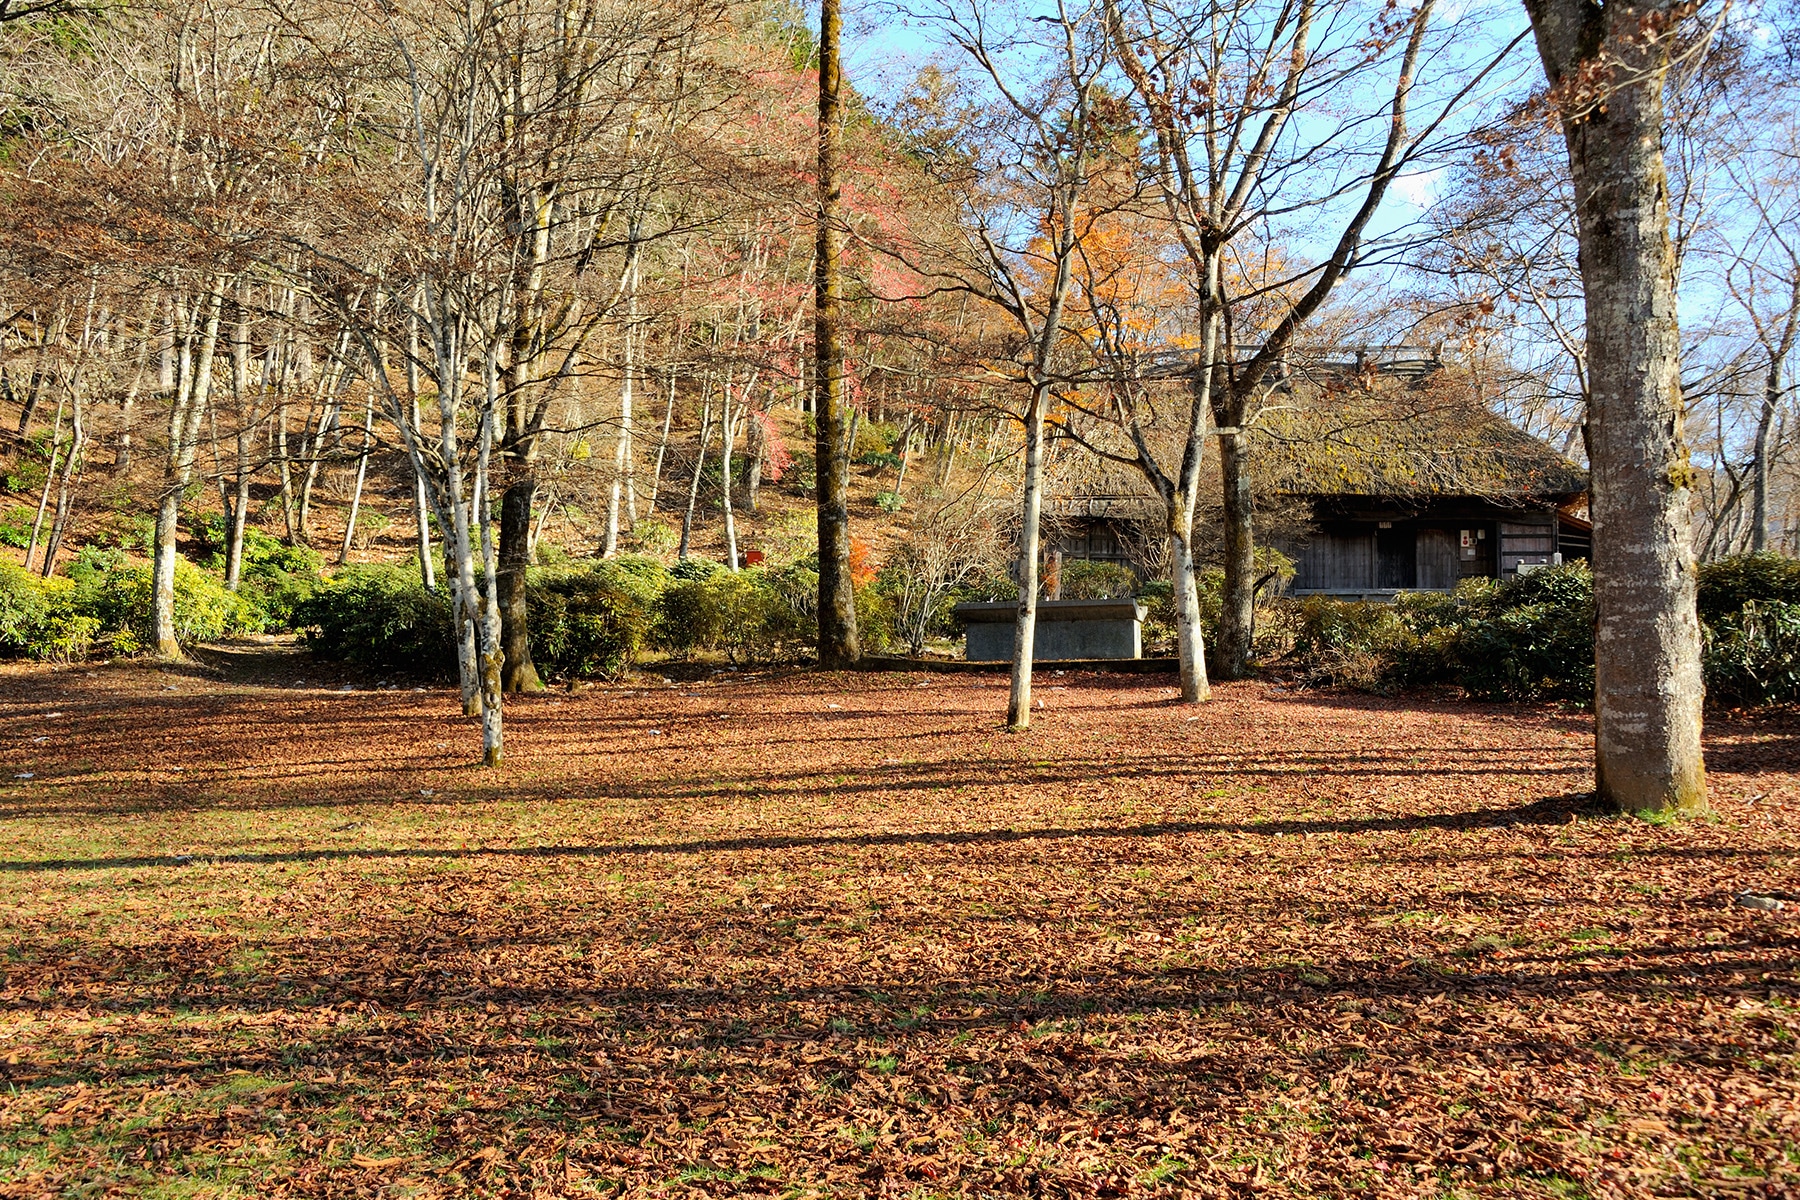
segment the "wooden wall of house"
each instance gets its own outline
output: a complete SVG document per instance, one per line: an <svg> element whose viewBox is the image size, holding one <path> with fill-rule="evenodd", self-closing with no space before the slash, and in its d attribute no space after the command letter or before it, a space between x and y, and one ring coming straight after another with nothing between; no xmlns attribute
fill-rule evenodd
<svg viewBox="0 0 1800 1200"><path fill-rule="evenodd" d="M1417 587L1423 589L1452 590L1462 578L1458 539L1450 529L1428 527L1417 530Z"/></svg>
<svg viewBox="0 0 1800 1200"><path fill-rule="evenodd" d="M1468 577L1505 578L1515 575L1519 566L1553 563L1558 544L1554 512L1526 513L1513 510L1503 520L1456 513L1389 520L1355 518L1324 522L1296 555L1296 576L1292 586L1298 592L1377 593L1416 589L1449 590Z"/></svg>
<svg viewBox="0 0 1800 1200"><path fill-rule="evenodd" d="M1515 576L1520 565L1544 566L1553 563L1557 548L1557 528L1553 512L1541 516L1534 515L1522 520L1501 522L1499 527L1500 549L1500 578Z"/></svg>
<svg viewBox="0 0 1800 1200"><path fill-rule="evenodd" d="M1296 565L1296 575L1291 587L1301 591L1375 590L1379 586L1376 582L1376 540L1374 532L1323 529L1313 535L1300 552Z"/></svg>

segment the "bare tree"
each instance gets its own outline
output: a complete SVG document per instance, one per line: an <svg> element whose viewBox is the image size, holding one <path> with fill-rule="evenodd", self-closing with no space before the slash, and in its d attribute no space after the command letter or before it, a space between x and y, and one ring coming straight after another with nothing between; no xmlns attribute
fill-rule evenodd
<svg viewBox="0 0 1800 1200"><path fill-rule="evenodd" d="M1249 460L1252 420L1266 380L1285 364L1295 340L1346 277L1394 252L1393 240L1370 239L1370 230L1394 180L1414 162L1442 154L1453 123L1488 88L1511 46L1438 55L1431 36L1474 42L1471 27L1435 32L1433 1L1371 21L1372 10L1350 0L1222 0L1195 8L1155 0L1108 0L1105 17L1140 117L1154 136L1146 163L1185 261L1198 311L1199 345L1189 365L1193 387L1187 441L1178 471L1143 460L1152 485L1168 497L1173 537L1191 522L1201 445L1209 415L1220 442L1225 582L1215 669L1228 679L1248 670L1256 581ZM1317 263L1279 254L1280 238L1301 214L1329 230L1329 252ZM1415 93L1428 101L1423 121L1414 121ZM1184 696L1197 700L1199 690L1184 683Z"/></svg>
<svg viewBox="0 0 1800 1200"><path fill-rule="evenodd" d="M1081 349L1064 324L1082 240L1102 214L1084 204L1091 184L1098 175L1117 168L1120 110L1102 84L1111 59L1096 7L1073 7L1059 0L1053 13L1018 23L992 24L984 4L949 1L922 12L964 56L970 68L964 91L931 98L933 136L944 144L930 154L939 182L959 198L961 243L936 264L910 261L940 289L984 299L1005 327L1000 346L982 346L986 373L1019 399L1007 412L1024 430L1017 549L1018 602L1007 726L1017 732L1029 728L1035 632L1040 590L1039 563L1048 418L1062 382L1075 373L1067 354Z"/></svg>

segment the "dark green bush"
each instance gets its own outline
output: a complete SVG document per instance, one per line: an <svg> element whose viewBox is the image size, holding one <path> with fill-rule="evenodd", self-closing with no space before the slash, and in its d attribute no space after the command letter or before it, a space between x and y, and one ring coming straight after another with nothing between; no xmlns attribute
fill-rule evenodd
<svg viewBox="0 0 1800 1200"><path fill-rule="evenodd" d="M1124 564L1088 560L1070 559L1062 563L1061 594L1064 599L1107 599L1133 596L1137 592L1139 584L1136 574Z"/></svg>
<svg viewBox="0 0 1800 1200"><path fill-rule="evenodd" d="M616 678L629 667L646 642L657 621L657 601L668 583L668 572L653 559L627 556L580 567L557 567L531 571L526 582L531 650L534 663L546 676Z"/></svg>
<svg viewBox="0 0 1800 1200"><path fill-rule="evenodd" d="M1495 700L1555 699L1591 703L1594 684L1594 618L1592 577L1583 563L1523 575L1469 595L1472 602L1447 654L1457 682L1476 698Z"/></svg>
<svg viewBox="0 0 1800 1200"><path fill-rule="evenodd" d="M709 559L696 556L680 560L667 570L671 580L684 581L707 579L727 571L725 565Z"/></svg>
<svg viewBox="0 0 1800 1200"><path fill-rule="evenodd" d="M1468 580L1453 593L1404 593L1391 604L1338 600L1318 595L1299 600L1294 654L1311 679L1372 690L1454 681L1475 697L1498 700L1561 699L1587 703L1593 689L1593 588L1586 564L1573 564L1504 581Z"/></svg>
<svg viewBox="0 0 1800 1200"><path fill-rule="evenodd" d="M1706 625L1705 670L1709 700L1724 705L1792 704L1800 700L1800 604L1771 600L1763 601L1748 599L1738 611L1718 616Z"/></svg>
<svg viewBox="0 0 1800 1200"><path fill-rule="evenodd" d="M809 579L816 593L817 577L809 568L802 566L771 573L754 567L734 572L721 569L702 578L677 578L661 595L659 606L658 642L672 653L690 655L703 650L725 650L734 661L770 656L816 638L816 618L795 602Z"/></svg>
<svg viewBox="0 0 1800 1200"><path fill-rule="evenodd" d="M1760 552L1726 558L1703 564L1698 569L1698 608L1702 620L1710 623L1735 614L1752 602L1800 603L1800 561L1771 552Z"/></svg>
<svg viewBox="0 0 1800 1200"><path fill-rule="evenodd" d="M365 665L403 669L438 675L455 671L453 615L447 596L424 589L415 573L390 565L352 565L344 568L295 608L294 621L304 631L309 648L322 657Z"/></svg>

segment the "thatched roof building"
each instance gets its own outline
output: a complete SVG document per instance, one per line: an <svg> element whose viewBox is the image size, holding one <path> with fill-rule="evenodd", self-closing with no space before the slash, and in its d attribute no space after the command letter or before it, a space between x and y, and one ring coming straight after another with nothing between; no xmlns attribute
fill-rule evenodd
<svg viewBox="0 0 1800 1200"><path fill-rule="evenodd" d="M1293 591L1376 598L1402 590L1448 590L1470 576L1502 578L1590 553L1591 535L1585 516L1586 473L1546 443L1525 433L1476 402L1462 380L1444 380L1444 385L1372 386L1275 395L1256 421L1253 460L1260 514L1280 515L1259 530L1259 540L1275 544L1298 563ZM1069 557L1132 561L1132 547L1154 542L1157 504L1141 482L1134 483L1113 467L1050 498L1056 548Z"/></svg>

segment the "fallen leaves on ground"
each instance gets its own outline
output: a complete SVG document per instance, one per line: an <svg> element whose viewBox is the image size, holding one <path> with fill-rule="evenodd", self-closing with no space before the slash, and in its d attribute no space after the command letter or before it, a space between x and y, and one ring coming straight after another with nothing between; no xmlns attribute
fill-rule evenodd
<svg viewBox="0 0 1800 1200"><path fill-rule="evenodd" d="M476 735L446 691L337 689L314 663L248 660L227 671L8 669L0 695L0 1197L178 1193L228 1196L629 1195L1777 1196L1800 1191L1796 852L1800 719L1719 719L1708 733L1715 817L1662 826L1591 810L1591 721L1558 710L1301 693L1238 683L1195 711L1157 676L1045 676L1030 733L1003 733L1000 677L742 673L524 697L508 705L506 768L471 767ZM1743 891L1789 899L1781 911L1735 905Z"/></svg>

